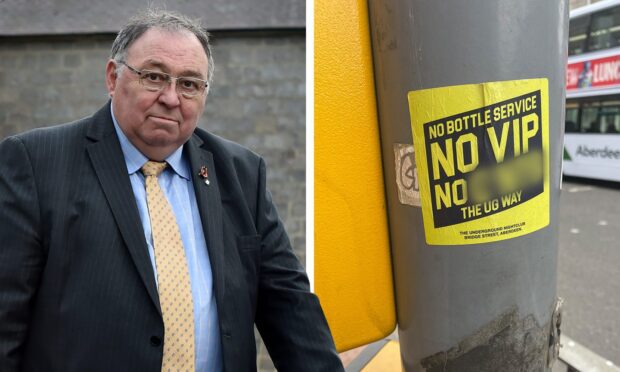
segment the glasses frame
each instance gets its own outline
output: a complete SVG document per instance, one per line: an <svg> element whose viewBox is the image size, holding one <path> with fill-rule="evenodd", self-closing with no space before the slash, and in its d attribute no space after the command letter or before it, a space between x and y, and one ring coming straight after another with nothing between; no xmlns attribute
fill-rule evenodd
<svg viewBox="0 0 620 372"><path fill-rule="evenodd" d="M145 85L143 80L146 78L146 74L151 73L159 74L165 76L165 82L167 85L171 85L173 80L177 81L175 85L175 91L179 94L186 98L194 98L198 96L202 95L207 91L208 87L208 82L202 79L194 77L180 76L173 76L165 72L146 69L139 70L131 66L124 61L119 59L118 63L124 65L131 71L139 76L139 83L148 90L154 92L160 92L164 89L164 85L158 89L155 90L151 89ZM178 84L178 79L188 79L200 82L202 84L204 84L204 89L193 95L186 92L180 92L179 89L180 85Z"/></svg>

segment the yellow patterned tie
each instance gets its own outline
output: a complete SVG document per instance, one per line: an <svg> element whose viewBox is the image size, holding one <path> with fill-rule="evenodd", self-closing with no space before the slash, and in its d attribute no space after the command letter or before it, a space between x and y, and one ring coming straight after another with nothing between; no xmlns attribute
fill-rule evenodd
<svg viewBox="0 0 620 372"><path fill-rule="evenodd" d="M151 224L157 272L159 297L165 329L162 371L195 371L194 326L193 301L188 266L177 223L171 207L160 186L157 177L166 167L168 163L148 161L141 169L146 179L146 191L148 208Z"/></svg>

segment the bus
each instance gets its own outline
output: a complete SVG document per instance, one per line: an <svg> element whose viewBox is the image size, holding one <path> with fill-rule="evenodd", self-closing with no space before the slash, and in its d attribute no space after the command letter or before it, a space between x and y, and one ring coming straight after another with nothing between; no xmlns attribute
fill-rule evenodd
<svg viewBox="0 0 620 372"><path fill-rule="evenodd" d="M570 14L567 70L566 71L566 108L563 171L564 175L616 181L620 181L620 0L604 0L599 2L573 10Z"/></svg>

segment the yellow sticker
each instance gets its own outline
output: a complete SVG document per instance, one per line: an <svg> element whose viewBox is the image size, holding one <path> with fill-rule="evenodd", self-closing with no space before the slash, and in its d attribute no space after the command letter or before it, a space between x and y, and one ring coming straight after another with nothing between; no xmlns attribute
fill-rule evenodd
<svg viewBox="0 0 620 372"><path fill-rule="evenodd" d="M547 226L549 222L548 80L540 78L445 87L408 92L408 97L426 241L430 245L460 245L498 241L528 234Z"/></svg>

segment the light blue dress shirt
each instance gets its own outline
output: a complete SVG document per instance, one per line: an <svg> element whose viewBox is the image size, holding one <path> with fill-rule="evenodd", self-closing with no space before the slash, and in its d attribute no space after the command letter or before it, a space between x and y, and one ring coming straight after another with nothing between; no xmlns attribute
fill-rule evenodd
<svg viewBox="0 0 620 372"><path fill-rule="evenodd" d="M193 298L195 326L195 344L196 372L218 372L223 369L222 362L220 336L216 304L213 288L212 272L205 239L191 177L191 171L187 160L183 156L183 146L169 156L166 161L169 165L158 178L159 183L172 208L176 218L188 262ZM124 155L131 184L138 208L156 281L157 275L150 220L148 212L145 188L145 179L140 169L149 160L132 144L119 127L111 107L114 125Z"/></svg>

